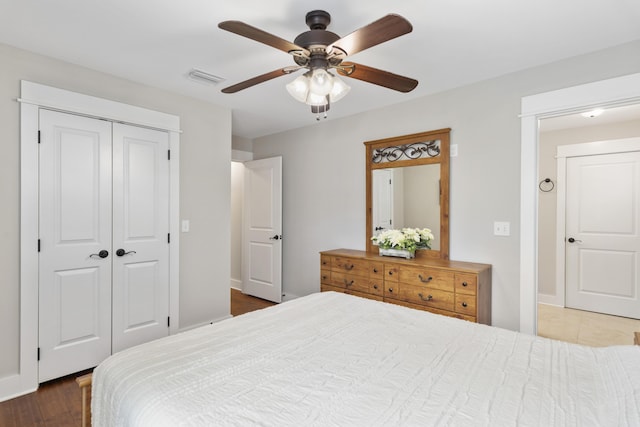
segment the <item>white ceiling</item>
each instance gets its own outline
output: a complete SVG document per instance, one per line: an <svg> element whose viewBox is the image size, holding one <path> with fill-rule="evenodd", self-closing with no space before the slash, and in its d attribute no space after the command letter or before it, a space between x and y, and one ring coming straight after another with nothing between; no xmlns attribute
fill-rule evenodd
<svg viewBox="0 0 640 427"><path fill-rule="evenodd" d="M640 39L640 0L408 0L391 2L387 0L348 1L340 0L245 0L225 1L203 0L0 0L0 42L160 88L198 98L233 110L233 134L253 138L315 123L315 117L307 107L289 96L284 87L295 76L284 76L234 94L221 94L221 88L285 66L293 65L293 59L284 52L219 29L216 24L225 20L239 20L291 41L300 33L308 30L303 18L309 10L324 9L332 15L331 31L343 36L389 13L401 14L413 24L414 32L349 57L353 61L417 79L420 83L412 93L405 94L346 78L352 89L345 99L331 106L328 120L403 101L531 67ZM194 67L225 78L219 86L208 86L188 79L186 75Z"/></svg>

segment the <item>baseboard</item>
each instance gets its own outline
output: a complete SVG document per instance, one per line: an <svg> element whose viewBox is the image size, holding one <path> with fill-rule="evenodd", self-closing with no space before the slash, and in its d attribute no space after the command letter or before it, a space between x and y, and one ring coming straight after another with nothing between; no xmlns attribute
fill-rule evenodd
<svg viewBox="0 0 640 427"><path fill-rule="evenodd" d="M188 326L184 328L179 329L178 333L184 332L204 326L219 322L220 321L233 317L234 316L228 315L222 317L214 319L210 321L200 323Z"/></svg>
<svg viewBox="0 0 640 427"><path fill-rule="evenodd" d="M282 302L284 302L289 301L294 299L299 298L299 296L291 293L285 292L282 297Z"/></svg>
<svg viewBox="0 0 640 427"><path fill-rule="evenodd" d="M243 287L242 281L238 279L231 278L230 281L230 287L239 291L242 291Z"/></svg>
<svg viewBox="0 0 640 427"><path fill-rule="evenodd" d="M25 377L19 374L16 374L0 378L0 403L29 393L35 392L38 388L37 381L34 388L33 384L25 385Z"/></svg>
<svg viewBox="0 0 640 427"><path fill-rule="evenodd" d="M564 303L563 299L555 295L545 294L539 293L538 296L538 303L562 307L564 307Z"/></svg>

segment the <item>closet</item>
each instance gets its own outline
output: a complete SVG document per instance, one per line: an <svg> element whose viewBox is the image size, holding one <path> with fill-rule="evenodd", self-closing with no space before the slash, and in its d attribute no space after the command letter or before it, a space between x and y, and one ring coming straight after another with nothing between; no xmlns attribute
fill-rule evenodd
<svg viewBox="0 0 640 427"><path fill-rule="evenodd" d="M140 343L169 335L169 185L169 132L44 109L39 110L38 266L39 325L38 330L39 383L95 366L111 354Z"/></svg>

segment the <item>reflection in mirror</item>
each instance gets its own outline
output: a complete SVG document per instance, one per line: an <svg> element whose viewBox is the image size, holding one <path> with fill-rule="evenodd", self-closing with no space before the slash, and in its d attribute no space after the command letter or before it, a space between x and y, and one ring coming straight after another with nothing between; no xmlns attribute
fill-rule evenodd
<svg viewBox="0 0 640 427"><path fill-rule="evenodd" d="M440 164L434 164L424 165L380 169L372 170L372 214L373 222L372 236L378 235L384 229L421 228L429 228L435 236L431 244L431 249L440 250Z"/></svg>

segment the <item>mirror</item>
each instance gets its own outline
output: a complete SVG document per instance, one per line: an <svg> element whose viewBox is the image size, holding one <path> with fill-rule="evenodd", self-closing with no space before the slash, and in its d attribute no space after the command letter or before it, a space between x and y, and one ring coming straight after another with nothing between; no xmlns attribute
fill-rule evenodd
<svg viewBox="0 0 640 427"><path fill-rule="evenodd" d="M366 142L367 188L367 239L366 246L368 252L377 253L379 249L370 239L385 229L420 228L430 228L434 236L430 250L418 250L415 256L419 258L439 258L448 259L449 253L448 207L449 201L449 129L434 131Z"/></svg>
<svg viewBox="0 0 640 427"><path fill-rule="evenodd" d="M433 164L392 168L376 169L372 171L372 218L373 222L372 236L376 236L382 231L387 229L418 228L430 228L434 237L430 249L440 250L440 199L439 195L440 181L440 164Z"/></svg>

